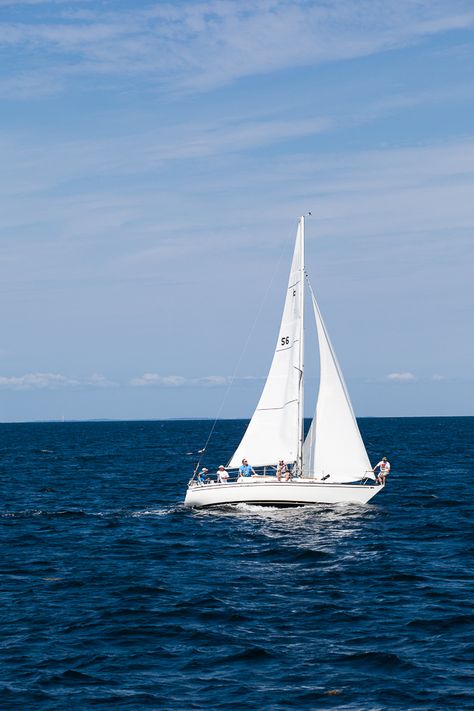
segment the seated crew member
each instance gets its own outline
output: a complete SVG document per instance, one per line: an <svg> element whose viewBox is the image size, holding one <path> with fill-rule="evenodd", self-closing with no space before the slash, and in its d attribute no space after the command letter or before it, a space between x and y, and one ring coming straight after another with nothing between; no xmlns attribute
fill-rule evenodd
<svg viewBox="0 0 474 711"><path fill-rule="evenodd" d="M217 482L220 483L227 483L229 476L228 472L226 470L222 464L218 469L217 472Z"/></svg>
<svg viewBox="0 0 474 711"><path fill-rule="evenodd" d="M199 484L204 484L209 482L208 471L210 471L206 468L202 468L201 472L199 472L198 477L197 476Z"/></svg>
<svg viewBox="0 0 474 711"><path fill-rule="evenodd" d="M277 477L278 481L281 481L283 475L284 477L285 475L285 481L288 481L290 477L290 472L288 467L284 462L283 460L280 460L277 469Z"/></svg>
<svg viewBox="0 0 474 711"><path fill-rule="evenodd" d="M387 457L383 457L381 461L375 465L374 470L373 468L374 473L378 466L379 468L379 473L377 479L377 483L381 485L386 483L386 478L390 472L391 466L387 459Z"/></svg>
<svg viewBox="0 0 474 711"><path fill-rule="evenodd" d="M242 464L239 468L239 474L238 481L242 481L244 477L249 477L253 474L256 475L256 473L254 469L249 465L247 460L243 458L242 463Z"/></svg>

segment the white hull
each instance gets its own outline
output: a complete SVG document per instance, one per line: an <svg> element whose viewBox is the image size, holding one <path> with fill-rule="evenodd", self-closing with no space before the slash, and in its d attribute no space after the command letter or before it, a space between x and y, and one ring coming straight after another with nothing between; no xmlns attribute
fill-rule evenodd
<svg viewBox="0 0 474 711"><path fill-rule="evenodd" d="M365 504L385 487L378 485L334 484L311 480L295 480L288 482L268 481L260 481L252 478L249 482L220 484L216 483L189 486L184 503L188 507L206 507L242 503L273 506L287 506L308 505L322 503L346 503Z"/></svg>

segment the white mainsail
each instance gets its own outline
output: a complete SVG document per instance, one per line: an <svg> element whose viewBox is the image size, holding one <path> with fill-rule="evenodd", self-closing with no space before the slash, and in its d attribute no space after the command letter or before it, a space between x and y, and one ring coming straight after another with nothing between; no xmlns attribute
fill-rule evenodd
<svg viewBox="0 0 474 711"><path fill-rule="evenodd" d="M303 453L303 475L320 479L329 474L327 481L340 483L361 480L367 477L375 479L357 423L343 377L334 352L314 294L311 289L312 299L317 328L320 358L320 383L315 415L304 444Z"/></svg>
<svg viewBox="0 0 474 711"><path fill-rule="evenodd" d="M240 466L242 458L246 458L252 466L262 466L275 463L281 459L287 462L297 461L300 448L302 413L303 383L303 332L304 278L304 218L300 218L298 226L284 309L274 356L265 386L254 414L240 443L228 465L230 467Z"/></svg>

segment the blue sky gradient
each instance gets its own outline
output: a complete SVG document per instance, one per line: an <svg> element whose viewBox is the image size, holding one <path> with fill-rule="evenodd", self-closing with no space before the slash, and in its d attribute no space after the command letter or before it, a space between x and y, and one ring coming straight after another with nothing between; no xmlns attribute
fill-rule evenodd
<svg viewBox="0 0 474 711"><path fill-rule="evenodd" d="M474 7L471 1L379 0L227 2L197 2L0 0L0 145L3 168L0 179L0 421L45 419L215 417L237 365L237 377L220 413L225 417L251 416L273 353L298 215L313 211L307 226L307 265L357 411L360 416L473 415L472 256L474 221ZM308 352L308 385L316 387L316 355Z"/></svg>

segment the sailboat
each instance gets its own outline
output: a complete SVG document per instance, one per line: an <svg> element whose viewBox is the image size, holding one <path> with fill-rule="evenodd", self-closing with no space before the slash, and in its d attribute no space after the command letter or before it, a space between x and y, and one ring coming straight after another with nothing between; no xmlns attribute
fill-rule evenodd
<svg viewBox="0 0 474 711"><path fill-rule="evenodd" d="M282 318L273 359L259 402L242 439L226 467L229 477L222 483L198 475L197 469L189 483L184 504L189 507L206 507L241 503L274 506L292 506L325 503L348 503L365 504L384 488L384 484L378 486L364 445L340 368L305 268L305 217L299 217L295 243ZM314 416L305 439L304 433L304 310L306 289L310 295L316 324L320 366L319 389ZM291 473L290 479L276 477L277 464L284 461ZM251 465L244 476L238 470L245 459Z"/></svg>

